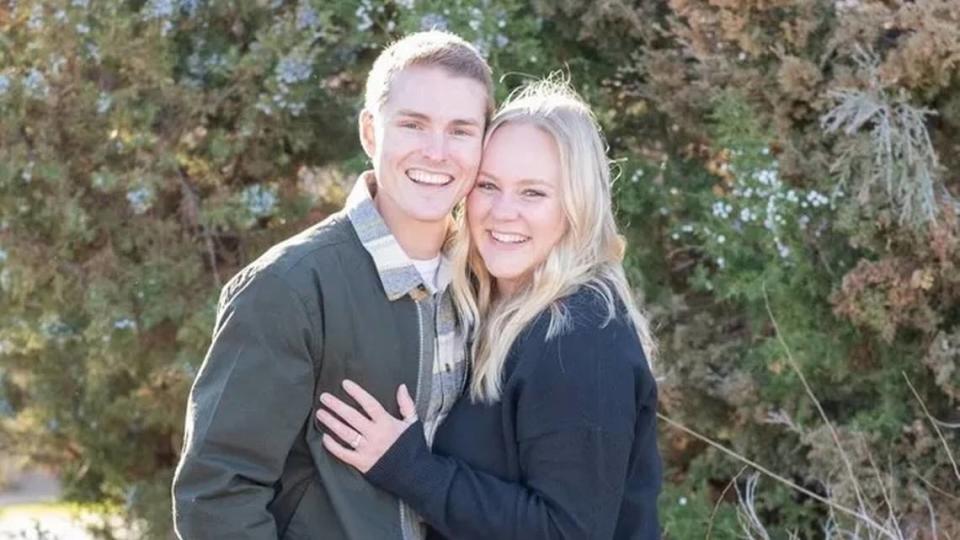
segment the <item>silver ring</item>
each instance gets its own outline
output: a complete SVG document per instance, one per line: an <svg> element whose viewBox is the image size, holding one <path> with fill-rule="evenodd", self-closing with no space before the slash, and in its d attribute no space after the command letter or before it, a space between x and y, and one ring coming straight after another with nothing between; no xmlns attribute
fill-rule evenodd
<svg viewBox="0 0 960 540"><path fill-rule="evenodd" d="M359 433L358 433L355 438L350 444L353 449L357 449L359 445L363 438L363 436Z"/></svg>

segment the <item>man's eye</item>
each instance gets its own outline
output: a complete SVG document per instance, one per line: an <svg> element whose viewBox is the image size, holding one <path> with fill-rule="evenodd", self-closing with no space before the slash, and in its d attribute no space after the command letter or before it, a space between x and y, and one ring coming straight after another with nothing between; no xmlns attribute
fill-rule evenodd
<svg viewBox="0 0 960 540"><path fill-rule="evenodd" d="M412 122L404 122L399 125L403 128L412 129L420 129L420 125L418 123Z"/></svg>
<svg viewBox="0 0 960 540"><path fill-rule="evenodd" d="M473 132L469 130L465 129L455 129L452 133L456 136L464 137L468 137L473 135Z"/></svg>

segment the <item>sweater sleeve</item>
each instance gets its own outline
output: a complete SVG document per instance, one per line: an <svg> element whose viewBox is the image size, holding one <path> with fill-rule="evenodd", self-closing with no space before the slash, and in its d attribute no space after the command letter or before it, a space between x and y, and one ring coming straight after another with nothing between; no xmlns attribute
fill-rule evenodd
<svg viewBox="0 0 960 540"><path fill-rule="evenodd" d="M637 400L637 359L624 357L642 349L627 343L637 337L624 325L613 322L610 326L580 325L567 333L537 347L536 358L521 358L503 399L515 411L522 484L512 483L472 468L454 458L432 454L425 443L421 429L416 424L406 431L391 450L366 474L371 482L403 499L432 526L446 536L461 539L515 538L520 539L588 538L613 538L624 496L639 413L652 415L652 411L638 411ZM648 524L655 537L656 522ZM658 476L659 469L648 473Z"/></svg>

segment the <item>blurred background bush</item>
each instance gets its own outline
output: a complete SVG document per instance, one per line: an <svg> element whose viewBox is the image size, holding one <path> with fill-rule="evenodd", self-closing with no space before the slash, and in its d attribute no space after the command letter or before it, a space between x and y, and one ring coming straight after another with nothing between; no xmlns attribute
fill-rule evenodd
<svg viewBox="0 0 960 540"><path fill-rule="evenodd" d="M954 0L881 1L855 0L339 0L125 0L0 0L0 452L57 468L70 501L107 503L161 539L170 535L169 486L181 443L185 398L209 342L219 286L267 247L335 211L365 160L357 142L356 123L365 73L381 47L407 31L449 28L473 43L488 58L499 80L499 98L525 80L562 68L592 105L605 129L617 170L616 206L630 244L627 260L633 285L658 324L662 414L689 431L663 421L660 441L669 469L660 509L667 538L822 537L850 532L857 538L960 538L960 289L960 173L960 5ZM754 481L745 458L781 476Z"/></svg>

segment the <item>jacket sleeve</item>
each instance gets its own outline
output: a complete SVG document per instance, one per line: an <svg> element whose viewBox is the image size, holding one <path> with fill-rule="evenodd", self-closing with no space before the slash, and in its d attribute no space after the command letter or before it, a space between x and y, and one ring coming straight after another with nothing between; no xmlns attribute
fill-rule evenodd
<svg viewBox="0 0 960 540"><path fill-rule="evenodd" d="M522 389L503 400L515 400L516 422L522 483L512 483L475 469L454 458L432 454L425 443L419 425L411 426L367 475L373 483L403 499L433 527L448 537L463 539L503 539L612 538L624 496L639 414L648 425L654 419L655 396L653 381L647 370L645 383L637 385L636 363L622 357L638 347L623 348L619 342L630 337L610 335L616 330L594 328L563 335L544 348L533 369L521 374ZM644 508L652 520L627 533L629 538L657 538L656 507L657 488L633 503ZM638 410L638 392L654 393L654 398ZM659 487L659 459L654 470L645 471ZM653 447L645 450L657 453L655 439L648 438L642 442ZM516 371L522 370L523 358Z"/></svg>
<svg viewBox="0 0 960 540"><path fill-rule="evenodd" d="M192 388L187 405L184 446L173 483L174 525L180 539L277 539L275 519L266 507L275 496L275 487L290 449L311 413L315 380L312 354L319 354L319 325L311 324L311 316L304 303L285 282L270 273L258 273L248 280L229 284L223 291L212 343Z"/></svg>

